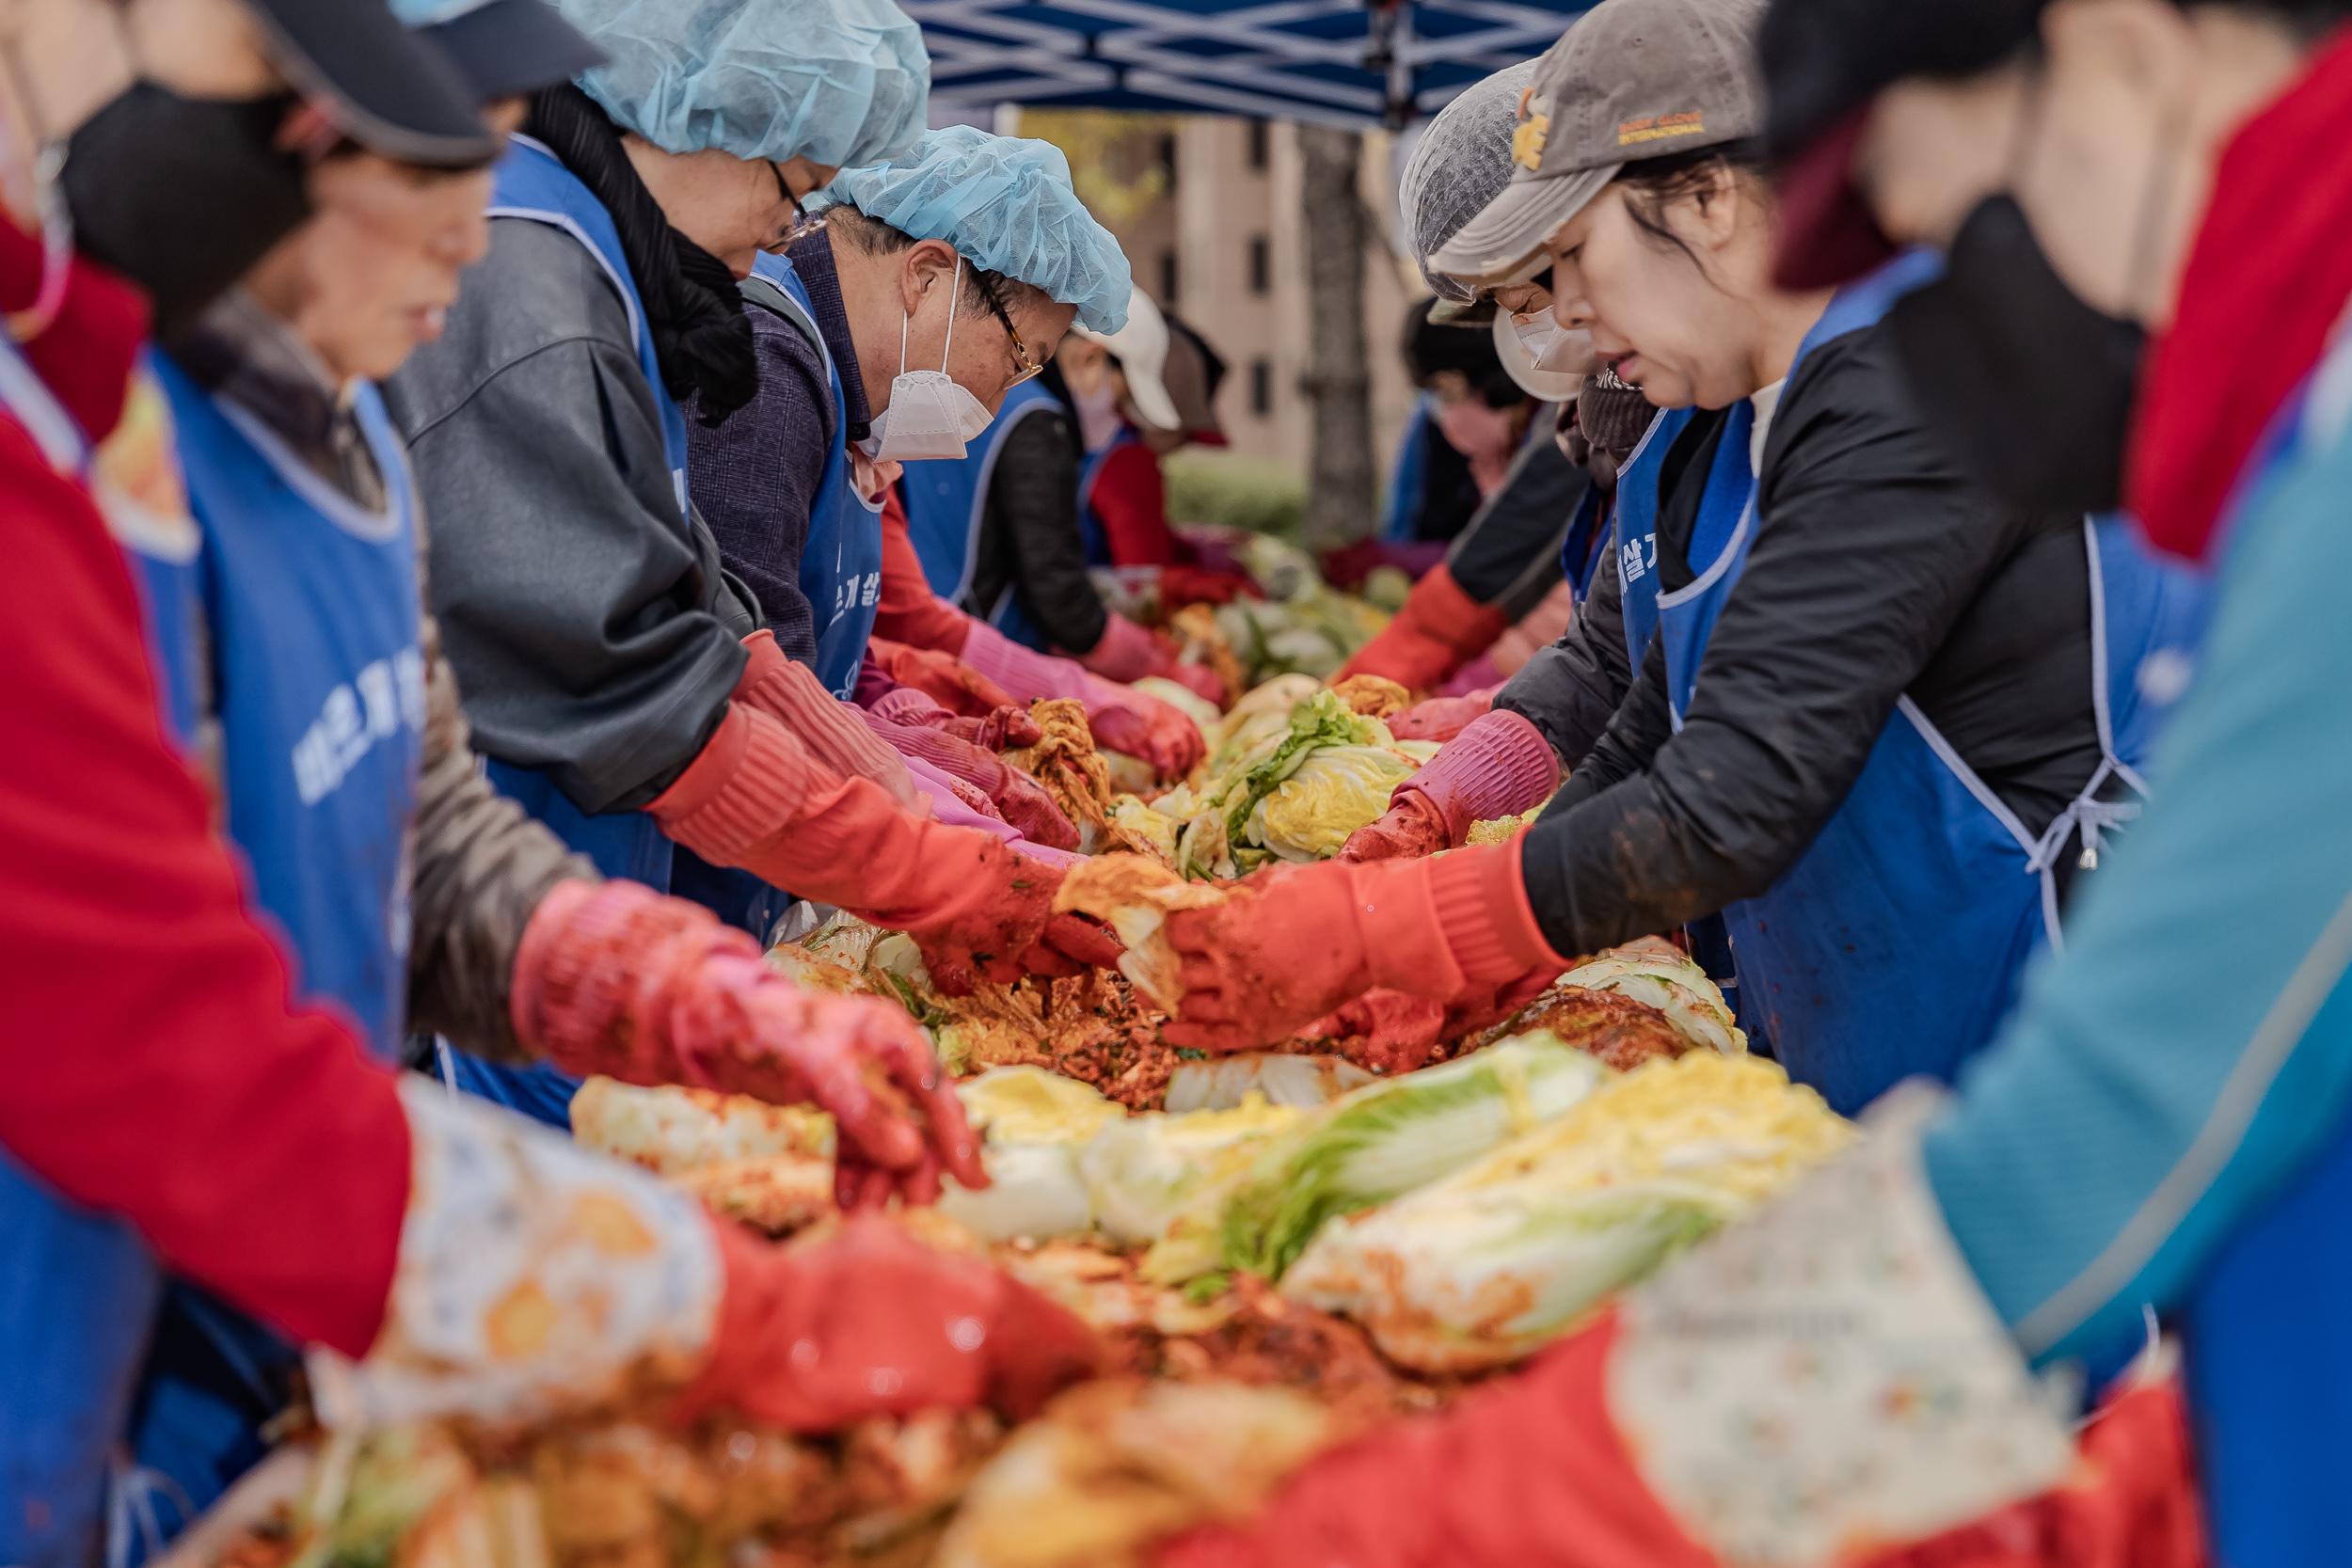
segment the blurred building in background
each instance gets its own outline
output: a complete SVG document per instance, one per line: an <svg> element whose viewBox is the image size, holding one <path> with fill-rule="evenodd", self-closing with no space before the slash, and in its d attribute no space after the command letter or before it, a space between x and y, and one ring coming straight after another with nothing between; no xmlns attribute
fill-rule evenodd
<svg viewBox="0 0 2352 1568"><path fill-rule="evenodd" d="M1196 492L1176 476L1197 468L1196 479L1250 489L1286 483L1303 493L1311 458L1313 411L1300 386L1309 362L1309 303L1297 131L1288 123L1233 117L1135 115L1098 110L972 109L934 103L932 124L962 123L1056 142L1070 158L1076 190L1095 215L1120 238L1140 286L1205 338L1228 366L1216 402L1231 447L1223 453L1194 449L1172 464L1173 499ZM1406 304L1427 293L1411 262L1395 253L1395 184L1400 137L1375 130L1364 134L1359 191L1373 218L1363 301L1375 459L1384 476L1415 396L1396 349Z"/></svg>

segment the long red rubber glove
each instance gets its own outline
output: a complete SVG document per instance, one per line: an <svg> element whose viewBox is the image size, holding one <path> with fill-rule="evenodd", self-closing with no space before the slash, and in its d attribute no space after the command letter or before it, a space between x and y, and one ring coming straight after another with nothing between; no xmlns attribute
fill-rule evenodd
<svg viewBox="0 0 2352 1568"><path fill-rule="evenodd" d="M1444 1004L1461 999L1475 988L1512 983L1539 969L1565 970L1566 962L1548 948L1529 907L1520 870L1518 837L1504 844L1470 848L1444 857L1359 864L1343 862L1270 868L1246 879L1217 906L1169 913L1166 935L1181 956L1184 996L1163 1036L1171 1045L1219 1053L1248 1049L1279 1039L1377 986Z"/></svg>
<svg viewBox="0 0 2352 1568"><path fill-rule="evenodd" d="M1333 680L1370 673L1391 679L1415 691L1434 691L1464 665L1486 651L1509 625L1502 609L1479 604L1461 589L1443 564L1424 575L1414 587L1405 606L1389 626L1347 660Z"/></svg>
<svg viewBox="0 0 2352 1568"><path fill-rule="evenodd" d="M1352 835L1340 851L1343 860L1360 861L1414 857L1461 844L1474 823L1517 816L1542 802L1560 785L1561 770L1557 757L1535 725L1515 711L1488 711L1470 723L1432 760L1393 790L1390 812Z"/></svg>
<svg viewBox="0 0 2352 1568"><path fill-rule="evenodd" d="M983 1260L942 1253L918 1243L886 1219L851 1220L838 1234L816 1245L779 1249L723 1221L716 1226L725 1276L719 1323L702 1372L673 1406L673 1418L683 1422L722 1405L799 1432L832 1432L869 1417L986 1404L1017 1420L1034 1414L1054 1391L1096 1370L1101 1354L1089 1331L1070 1313Z"/></svg>
<svg viewBox="0 0 2352 1568"><path fill-rule="evenodd" d="M918 1026L893 1002L802 991L765 966L756 942L697 905L632 884L566 881L552 889L532 916L517 955L510 1005L518 1037L567 1070L646 1085L679 1083L789 1104L815 1103L833 1115L838 1131L835 1192L846 1208L897 1194L918 1205L936 1199L942 1167L967 1188L988 1183L960 1102Z"/></svg>
<svg viewBox="0 0 2352 1568"><path fill-rule="evenodd" d="M866 779L841 779L816 765L794 736L768 713L734 703L696 762L648 809L668 835L716 864L738 866L800 896L840 906L877 925L908 932L919 944L935 983L949 995L967 994L977 979L1016 980L1048 924L1060 872L1018 855L992 834L918 817ZM1073 972L1047 949L1035 961L1047 974Z"/></svg>

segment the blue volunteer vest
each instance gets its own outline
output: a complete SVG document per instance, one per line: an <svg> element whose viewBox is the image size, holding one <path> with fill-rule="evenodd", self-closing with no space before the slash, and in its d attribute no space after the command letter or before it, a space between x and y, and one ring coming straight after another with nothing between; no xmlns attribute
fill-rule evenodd
<svg viewBox="0 0 2352 1568"><path fill-rule="evenodd" d="M109 1474L163 1286L157 1263L131 1226L119 1217L93 1212L71 1202L0 1149L0 1561L24 1568L87 1568L104 1525ZM56 470L87 480L88 449L84 434L4 334L0 334L0 404L35 439Z"/></svg>
<svg viewBox="0 0 2352 1568"><path fill-rule="evenodd" d="M990 425L959 460L932 460L906 465L899 485L912 540L932 591L945 599L961 606L971 588L977 566L977 541L995 465L1007 437L1022 420L1048 408L1060 409L1064 405L1034 377L1011 388ZM995 605L984 608L984 618L1005 635L1041 652L1050 651L1045 636L1020 610L1016 594L1009 585Z"/></svg>
<svg viewBox="0 0 2352 1568"><path fill-rule="evenodd" d="M303 992L336 1003L383 1060L395 1060L405 1029L413 813L421 757L424 702L412 491L405 457L373 386L358 389L355 411L384 477L389 500L384 514L369 515L311 471L246 411L210 396L167 357L156 368L170 398L192 508L205 538L198 570L221 742L228 833L251 868L254 897L282 931L299 962ZM194 651L166 648L167 660Z"/></svg>
<svg viewBox="0 0 2352 1568"><path fill-rule="evenodd" d="M587 188L542 143L516 134L497 166L488 217L539 221L567 231L594 255L623 300L636 343L640 367L659 411L665 451L682 523L686 511L686 429L683 415L665 388L643 306L612 217ZM611 878L637 880L663 892L670 887L674 847L648 815L639 812L583 814L543 771L491 759L486 769L493 784Z"/></svg>
<svg viewBox="0 0 2352 1568"><path fill-rule="evenodd" d="M663 382L644 310L612 217L588 189L542 143L516 134L496 168L488 217L526 219L560 228L580 243L601 266L624 303L635 340L640 367L658 410L682 527L687 509L685 421ZM487 778L610 879L630 879L668 893L678 860L675 845L644 811L585 814L564 795L546 771L485 758ZM568 1129L568 1102L580 1081L546 1064L519 1067L488 1061L443 1045L436 1053L443 1081L559 1128ZM721 878L717 889L697 887L696 894L723 896L734 891L732 880Z"/></svg>
<svg viewBox="0 0 2352 1568"><path fill-rule="evenodd" d="M1661 473L1667 451L1695 414L1692 408L1664 409L1655 416L1620 471L1613 510L1611 537L1621 590L1623 631L1633 673L1638 673L1658 624L1656 524Z"/></svg>
<svg viewBox="0 0 2352 1568"><path fill-rule="evenodd" d="M1852 1114L1903 1077L1920 1073L1948 1081L1961 1061L1986 1042L2013 1000L2025 960L2040 944L2059 942L2054 864L2076 835L2093 856L2099 832L2137 812L2094 798L2112 776L2146 793L2137 772L2158 716L2137 694L2137 671L2151 655L2193 647L2202 627L2203 589L2189 577L2155 563L2122 522L2084 520L2095 647L2093 701L2105 760L2076 799L2042 834L2032 835L1906 696L1843 803L1798 862L1766 893L1723 911L1746 1009L1764 1019L1775 1054L1793 1079L1811 1085L1840 1113ZM1694 580L1656 601L1676 729L1689 710L1710 634L1741 573L1757 527L1748 448L1755 410L1742 403L1724 430L1702 500L1690 553ZM1933 277L1939 259L1912 251L1838 294L1801 346L1790 375L1814 345L1876 322L1900 294Z"/></svg>
<svg viewBox="0 0 2352 1568"><path fill-rule="evenodd" d="M201 550L188 565L200 634L155 643L170 687L212 695L229 834L249 869L253 897L290 946L305 1000L333 1004L385 1061L395 1060L405 1028L413 824L425 710L412 484L404 451L373 387L358 388L354 409L388 489L385 510L370 514L318 477L246 411L209 395L167 357L154 370L168 397ZM176 1281L132 1411L130 1439L135 1467L115 1512L113 1555L124 1563L186 1524L266 1451L258 1428L282 1405L297 1353L270 1328Z"/></svg>
<svg viewBox="0 0 2352 1568"><path fill-rule="evenodd" d="M2352 1538L2352 1497L2343 1480L2352 1457L2352 1342L2335 1329L2335 1316L2352 1294L2352 1124L2347 1124L2312 1167L2267 1212L2233 1237L2184 1312L2187 1382L2216 1561L2231 1568L2293 1568L2342 1560ZM2247 467L2223 538L2302 457L2309 381L2283 406ZM2306 1032L2340 1043L2352 1035L2352 986L2340 979ZM2349 351L2339 345L2328 357L2337 362Z"/></svg>
<svg viewBox="0 0 2352 1568"><path fill-rule="evenodd" d="M1114 562L1106 528L1091 503L1095 486L1108 459L1118 451L1141 444L1141 437L1134 430L1122 423L1104 446L1085 457L1078 479L1078 518L1085 561L1091 567L1110 567Z"/></svg>
<svg viewBox="0 0 2352 1568"><path fill-rule="evenodd" d="M754 265L754 282L744 285L745 299L790 321L823 357L834 412L834 434L822 480L812 505L796 583L811 607L817 643L816 673L837 699L851 700L878 611L882 549L879 505L868 506L850 479L846 404L840 374L815 320L813 304L796 272L787 259L761 252Z"/></svg>

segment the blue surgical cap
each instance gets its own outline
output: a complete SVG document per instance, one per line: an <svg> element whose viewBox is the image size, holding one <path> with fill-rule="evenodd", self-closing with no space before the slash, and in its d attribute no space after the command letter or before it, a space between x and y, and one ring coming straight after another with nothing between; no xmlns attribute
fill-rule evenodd
<svg viewBox="0 0 2352 1568"><path fill-rule="evenodd" d="M808 204L812 209L845 204L917 240L945 240L976 265L1035 286L1058 303L1076 305L1078 321L1097 332L1113 333L1125 325L1132 286L1129 263L1118 242L1078 201L1065 154L1046 141L992 135L965 125L924 133L914 152L896 164L846 169Z"/></svg>
<svg viewBox="0 0 2352 1568"><path fill-rule="evenodd" d="M930 70L916 24L887 0L559 0L561 13L612 56L580 79L581 87L619 123L669 152L717 149L741 158L785 161L800 155L818 165L839 166L881 162L909 151L925 120Z"/></svg>
<svg viewBox="0 0 2352 1568"><path fill-rule="evenodd" d="M488 4L490 0L389 0L389 9L403 25L413 28L436 25L454 20Z"/></svg>

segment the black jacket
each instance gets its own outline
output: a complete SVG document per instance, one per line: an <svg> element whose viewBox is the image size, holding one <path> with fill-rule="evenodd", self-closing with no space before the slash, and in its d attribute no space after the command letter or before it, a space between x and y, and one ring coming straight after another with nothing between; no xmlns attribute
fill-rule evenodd
<svg viewBox="0 0 2352 1568"><path fill-rule="evenodd" d="M1814 349L1781 398L1763 456L1758 531L1738 587L1715 625L1682 732L1670 729L1662 653L1654 641L1626 699L1526 842L1523 869L1537 919L1557 951L1577 954L1670 927L1766 890L1807 847L1852 786L1899 697L1908 691L1963 757L2034 832L2042 832L2091 776L2100 759L2092 701L2087 561L2079 517L2028 517L2003 507L1969 484L1927 432L1903 389L1883 327L1867 327ZM1505 698L1555 739L1573 738L1606 688L1612 648L1581 626L1514 682ZM1669 592L1693 579L1687 550L1723 417L1694 419L1667 454L1658 522L1659 587Z"/></svg>
<svg viewBox="0 0 2352 1568"><path fill-rule="evenodd" d="M1056 650L1079 655L1092 652L1106 629L1107 612L1088 574L1077 501L1080 452L1070 418L1060 408L1042 405L1028 413L1005 436L992 475L978 534L970 586L958 607L981 619L991 618L1008 592Z"/></svg>

